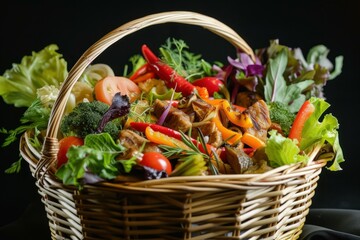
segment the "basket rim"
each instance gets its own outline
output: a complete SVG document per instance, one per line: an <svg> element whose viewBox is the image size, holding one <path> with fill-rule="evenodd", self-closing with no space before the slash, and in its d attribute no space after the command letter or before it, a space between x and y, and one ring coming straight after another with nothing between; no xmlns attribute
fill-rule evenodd
<svg viewBox="0 0 360 240"><path fill-rule="evenodd" d="M147 189L161 185L177 184L187 182L198 183L200 184L204 182L208 184L215 183L218 187L221 181L223 183L240 184L252 188L258 188L266 186L272 186L286 183L296 178L302 177L313 173L317 171L321 171L327 162L327 159L317 159L306 165L302 163L295 163L288 165L284 165L270 170L263 173L241 174L225 174L217 175L195 176L175 176L170 178L166 178L146 180L142 180L129 176L120 176L112 181L105 181L94 184L88 184L88 186L96 186L120 188L133 189ZM19 147L22 157L35 169L41 157L41 153L31 146L29 138L31 131L27 131L20 137L20 147ZM41 174L46 174L55 178L53 181L63 184L60 180L56 179L53 173L57 170L54 166L50 166L49 171L45 171ZM227 187L224 184L223 187Z"/></svg>

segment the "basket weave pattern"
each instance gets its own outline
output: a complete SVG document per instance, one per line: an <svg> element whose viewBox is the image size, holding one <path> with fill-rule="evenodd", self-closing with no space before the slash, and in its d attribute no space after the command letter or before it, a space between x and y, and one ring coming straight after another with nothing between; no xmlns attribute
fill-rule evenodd
<svg viewBox="0 0 360 240"><path fill-rule="evenodd" d="M20 142L20 151L24 159L28 162L46 210L52 239L87 239L91 240L110 239L297 239L301 232L323 166L325 162L318 159L305 167L299 164L280 167L262 174L249 174L183 177L175 177L137 182L109 182L92 185L86 185L82 191L70 186L63 185L54 175L53 165L56 161L58 146L57 134L68 96L73 86L89 64L107 48L125 36L149 26L170 22L201 26L220 36L236 47L254 57L253 51L239 35L227 26L212 18L197 13L176 11L154 14L126 23L103 37L86 51L70 71L52 111L43 148L40 153L31 147L28 132L23 135Z"/></svg>

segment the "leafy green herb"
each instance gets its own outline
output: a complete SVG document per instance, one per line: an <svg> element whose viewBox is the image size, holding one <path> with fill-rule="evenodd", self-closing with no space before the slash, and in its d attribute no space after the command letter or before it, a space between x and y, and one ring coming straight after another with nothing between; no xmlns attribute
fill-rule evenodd
<svg viewBox="0 0 360 240"><path fill-rule="evenodd" d="M182 136L182 140L191 150L184 149L180 148L163 145L158 145L163 151L164 156L170 159L172 158L176 158L178 163L175 168L171 175L172 176L192 176L201 175L204 171L209 170L214 175L218 174L217 169L213 165L210 158L210 155L202 153L196 145L182 132L180 132ZM206 150L204 138L200 130L198 130L200 134L199 133L200 138L200 142ZM217 153L213 152L217 159L218 159Z"/></svg>
<svg viewBox="0 0 360 240"><path fill-rule="evenodd" d="M206 76L214 75L211 64L203 59L201 54L196 54L188 51L189 47L185 42L185 41L180 39L168 38L165 44L162 45L160 49L161 57L162 60L169 65L179 74L185 78L190 82L196 79Z"/></svg>
<svg viewBox="0 0 360 240"><path fill-rule="evenodd" d="M39 129L37 130L42 130L47 128L48 121L50 116L51 109L47 107L44 107L40 100L36 99L32 104L25 112L21 118L20 120L21 124L20 126L12 130L7 130L3 128L0 131L0 133L7 134L8 136L5 140L1 147L3 147L7 146L16 141L18 136L28 130Z"/></svg>

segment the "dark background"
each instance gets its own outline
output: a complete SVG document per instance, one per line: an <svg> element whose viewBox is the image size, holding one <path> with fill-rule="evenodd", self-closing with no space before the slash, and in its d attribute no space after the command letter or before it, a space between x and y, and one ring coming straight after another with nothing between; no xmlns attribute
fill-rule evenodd
<svg viewBox="0 0 360 240"><path fill-rule="evenodd" d="M329 58L333 61L336 56L344 55L343 73L337 78L329 82L325 88L325 96L331 105L330 110L340 121L340 139L346 162L342 163L343 171L334 172L324 169L318 182L319 186L313 199L312 208L360 209L360 162L358 158L360 132L357 117L359 109L358 102L359 68L360 40L359 33L360 7L357 1L326 0L310 1L231 1L227 0L215 1L210 0L206 1L195 0L191 1L130 1L126 5L107 1L75 1L71 2L61 1L33 1L25 2L4 0L0 8L0 73L11 67L11 63L18 63L24 55L30 55L32 51L38 51L51 43L56 43L68 64L69 70L85 50L108 32L131 20L153 13L171 10L187 10L194 11L214 17L231 27L245 39L253 49L267 47L270 39L279 39L280 43L292 47L300 47L305 54L313 45L324 44L330 49ZM8 175L3 171L19 158L18 144L0 150L0 201L0 226L8 225L13 232L13 239L18 239L19 232L25 232L29 239L40 239L42 235L48 236L45 213L28 167L24 160L21 173ZM183 38L190 46L193 52L201 53L204 59L225 61L227 55L234 54L234 48L224 40L199 27L177 24L164 24L139 31L119 41L97 58L95 62L106 62L120 75L130 56L140 52L140 44L147 43L155 49L169 37ZM11 130L19 125L19 120L24 110L7 105L0 99L1 112L0 126Z"/></svg>

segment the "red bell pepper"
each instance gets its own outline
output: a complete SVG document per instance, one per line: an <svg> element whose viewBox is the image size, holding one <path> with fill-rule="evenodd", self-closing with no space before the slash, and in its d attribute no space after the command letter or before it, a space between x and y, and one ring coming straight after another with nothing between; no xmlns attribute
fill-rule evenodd
<svg viewBox="0 0 360 240"><path fill-rule="evenodd" d="M195 92L196 92L196 88L189 82L175 71L172 67L163 62L144 44L142 47L142 53L144 57L148 63L150 68L160 79L164 80L167 87L175 89L177 92L181 92L184 96L188 96Z"/></svg>
<svg viewBox="0 0 360 240"><path fill-rule="evenodd" d="M303 128L305 123L311 115L315 110L315 106L309 101L311 100L306 100L301 107L296 115L288 136L291 139L297 139L298 141L298 145L300 144L302 132Z"/></svg>
<svg viewBox="0 0 360 240"><path fill-rule="evenodd" d="M178 140L182 140L182 136L181 133L173 129L169 128L156 124L141 122L131 122L129 126L136 130L141 132L145 132L145 131L148 126L155 131L162 133L166 135L174 138ZM210 145L206 143L207 153L204 149L201 143L195 139L191 138L191 140L195 146L197 146L201 152L210 154L212 153L211 149L214 148Z"/></svg>
<svg viewBox="0 0 360 240"><path fill-rule="evenodd" d="M208 90L208 92L210 97L212 97L216 91L224 95L225 99L230 100L230 95L228 90L224 84L224 82L218 78L217 77L213 77L210 76L206 77L202 77L204 78L197 79L191 83L195 86L204 87Z"/></svg>

